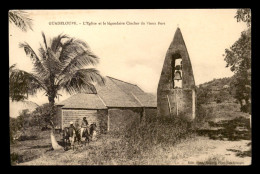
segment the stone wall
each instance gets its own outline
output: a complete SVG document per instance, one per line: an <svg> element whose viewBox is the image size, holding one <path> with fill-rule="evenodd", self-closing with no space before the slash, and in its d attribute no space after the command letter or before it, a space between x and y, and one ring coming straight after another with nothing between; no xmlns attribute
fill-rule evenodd
<svg viewBox="0 0 260 174"><path fill-rule="evenodd" d="M122 132L128 127L126 126L130 126L132 122L138 120L140 121L141 108L137 109L108 109L108 113L109 119L108 123L109 128L109 132Z"/></svg>
<svg viewBox="0 0 260 174"><path fill-rule="evenodd" d="M157 115L157 108L145 108L145 113L146 117L156 117Z"/></svg>
<svg viewBox="0 0 260 174"><path fill-rule="evenodd" d="M62 109L63 115L62 120L63 124L63 128L69 126L69 121L73 121L75 126L80 126L82 121L83 117L86 117L89 124L96 122L97 126L98 133L104 134L108 132L108 128L110 133L111 132L121 132L125 130L129 125L130 127L132 122L137 120L140 121L141 117L142 108L132 108L128 109L122 108L123 109L119 109L97 110L88 110L66 109ZM146 116L152 117L156 117L157 113L157 109L155 108L145 108L145 112Z"/></svg>
<svg viewBox="0 0 260 174"><path fill-rule="evenodd" d="M159 106L160 106L160 112L164 114L164 116L170 116L168 117L176 116L180 116L189 120L192 119L193 119L193 106L193 102L197 102L193 100L195 100L196 99L192 97L192 91L194 91L194 89L172 89L168 92L166 93L165 91L164 95L161 94Z"/></svg>
<svg viewBox="0 0 260 174"><path fill-rule="evenodd" d="M102 134L108 133L107 132L107 130L108 126L107 128L108 124L107 126L108 116L108 110L97 110L97 114L99 122L100 132Z"/></svg>
<svg viewBox="0 0 260 174"><path fill-rule="evenodd" d="M97 110L85 110L67 109L62 109L63 114L62 118L62 122L63 128L66 127L68 127L70 122L73 121L74 125L74 126L78 127L79 125L79 128L82 122L84 116L87 120L89 124L89 125L95 122L97 125L97 131L100 132L100 120L98 118Z"/></svg>

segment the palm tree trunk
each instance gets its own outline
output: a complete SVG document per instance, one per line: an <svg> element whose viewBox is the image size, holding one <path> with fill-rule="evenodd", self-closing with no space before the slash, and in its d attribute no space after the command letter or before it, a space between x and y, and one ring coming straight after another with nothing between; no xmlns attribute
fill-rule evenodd
<svg viewBox="0 0 260 174"><path fill-rule="evenodd" d="M49 120L51 127L51 135L50 133L52 147L54 150L58 150L63 148L64 147L60 146L56 140L54 133L55 129L53 121L52 121L54 117L54 97L50 96L47 98L49 99L50 109L50 120Z"/></svg>
<svg viewBox="0 0 260 174"><path fill-rule="evenodd" d="M51 141L52 147L54 150L58 150L64 148L58 144L54 135L53 131L51 131L51 136L50 134L51 138Z"/></svg>

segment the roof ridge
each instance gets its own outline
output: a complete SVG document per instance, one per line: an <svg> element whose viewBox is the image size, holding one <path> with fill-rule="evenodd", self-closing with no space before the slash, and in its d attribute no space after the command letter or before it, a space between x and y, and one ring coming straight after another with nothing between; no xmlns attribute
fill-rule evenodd
<svg viewBox="0 0 260 174"><path fill-rule="evenodd" d="M132 85L136 86L138 85L134 84L120 80L109 76L106 77L111 78L112 78L112 79L126 83Z"/></svg>
<svg viewBox="0 0 260 174"><path fill-rule="evenodd" d="M139 105L144 106L142 102L133 94L133 92L130 93L134 96L134 98L141 104Z"/></svg>

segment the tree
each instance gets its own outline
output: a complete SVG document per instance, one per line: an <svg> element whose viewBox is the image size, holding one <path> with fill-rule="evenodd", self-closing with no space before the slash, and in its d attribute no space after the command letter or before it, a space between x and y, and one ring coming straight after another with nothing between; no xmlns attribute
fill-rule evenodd
<svg viewBox="0 0 260 174"><path fill-rule="evenodd" d="M28 120L30 116L29 111L30 110L26 109L20 112L18 117L16 118L11 118L10 116L9 128L10 126L10 143L14 143L15 138L18 138L19 136L19 132L24 132L26 126L28 126L29 122L29 120Z"/></svg>
<svg viewBox="0 0 260 174"><path fill-rule="evenodd" d="M49 122L45 122L48 121L50 107L51 107L49 103L46 103L36 108L31 114L33 119L32 118L33 123L32 123L35 127L36 125L40 128L46 127L48 123ZM57 111L57 106L55 106L54 112L56 115Z"/></svg>
<svg viewBox="0 0 260 174"><path fill-rule="evenodd" d="M226 67L230 67L230 70L235 73L234 78L234 79L231 83L231 89L233 89L233 93L234 97L238 100L241 106L241 111L251 113L251 109L250 111L251 105L251 10L249 9L238 9L235 18L236 18L238 22L242 21L247 23L247 30L242 32L240 37L230 48L225 50L225 59L224 59L227 63Z"/></svg>
<svg viewBox="0 0 260 174"><path fill-rule="evenodd" d="M26 80L21 76L16 79L16 81L11 81L10 79L13 78L13 74L16 70L16 64L13 64L10 68L9 66L9 97L12 101L22 101L28 98L28 95L23 95L28 92L26 85Z"/></svg>
<svg viewBox="0 0 260 174"><path fill-rule="evenodd" d="M27 29L31 29L32 31L32 18L31 20L28 16L28 13L24 11L20 10L10 10L8 14L9 18L9 22L14 24L23 31L25 32L29 30Z"/></svg>
<svg viewBox="0 0 260 174"><path fill-rule="evenodd" d="M212 96L211 89L207 87L204 87L200 85L198 89L197 87L197 99L198 99L197 101L198 105L205 104L209 102Z"/></svg>
<svg viewBox="0 0 260 174"><path fill-rule="evenodd" d="M251 9L238 9L236 13L235 19L236 17L237 21L237 22L244 21L242 22L246 22L248 27L251 27Z"/></svg>
<svg viewBox="0 0 260 174"><path fill-rule="evenodd" d="M47 44L46 38L44 33L42 34L44 46L40 45L38 56L28 43L20 43L20 48L23 48L26 54L32 61L34 69L34 72L30 73L19 69L13 68L10 74L9 82L10 86L10 96L12 100L19 98L22 100L29 95L34 95L39 91L44 91L48 99L50 106L49 115L46 119L54 130L53 120L55 113L55 99L61 94L57 93L62 90L72 94L78 92L92 91L94 94L96 91L93 84L96 83L100 85L104 84L104 78L100 75L99 71L94 68L84 68L87 66L94 66L99 62L99 58L91 51L87 43L79 39L72 38L66 35L61 34L54 38Z"/></svg>
<svg viewBox="0 0 260 174"><path fill-rule="evenodd" d="M15 25L23 31L26 32L30 29L32 30L32 19L28 17L28 13L24 11L20 10L10 10L8 14L9 21L10 23ZM24 80L20 79L21 81L14 82L11 87L9 84L9 88L11 88L14 90L10 91L9 96L12 100L13 101L21 101L27 98L29 96L25 96L21 94L27 89L22 89L18 87L21 86L26 86L22 83L24 83ZM11 73L15 68L16 64L14 64L9 67L9 78Z"/></svg>

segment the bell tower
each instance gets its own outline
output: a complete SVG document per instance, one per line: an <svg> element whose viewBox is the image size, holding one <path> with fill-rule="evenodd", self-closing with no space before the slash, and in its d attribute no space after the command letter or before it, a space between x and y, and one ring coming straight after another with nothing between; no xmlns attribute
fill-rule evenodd
<svg viewBox="0 0 260 174"><path fill-rule="evenodd" d="M196 109L196 99L195 82L191 62L188 53L180 28L178 27L175 33L173 40L170 45L166 54L158 86L157 91L157 104L158 116L167 116L171 117L178 116L186 118L189 120L195 119Z"/></svg>

